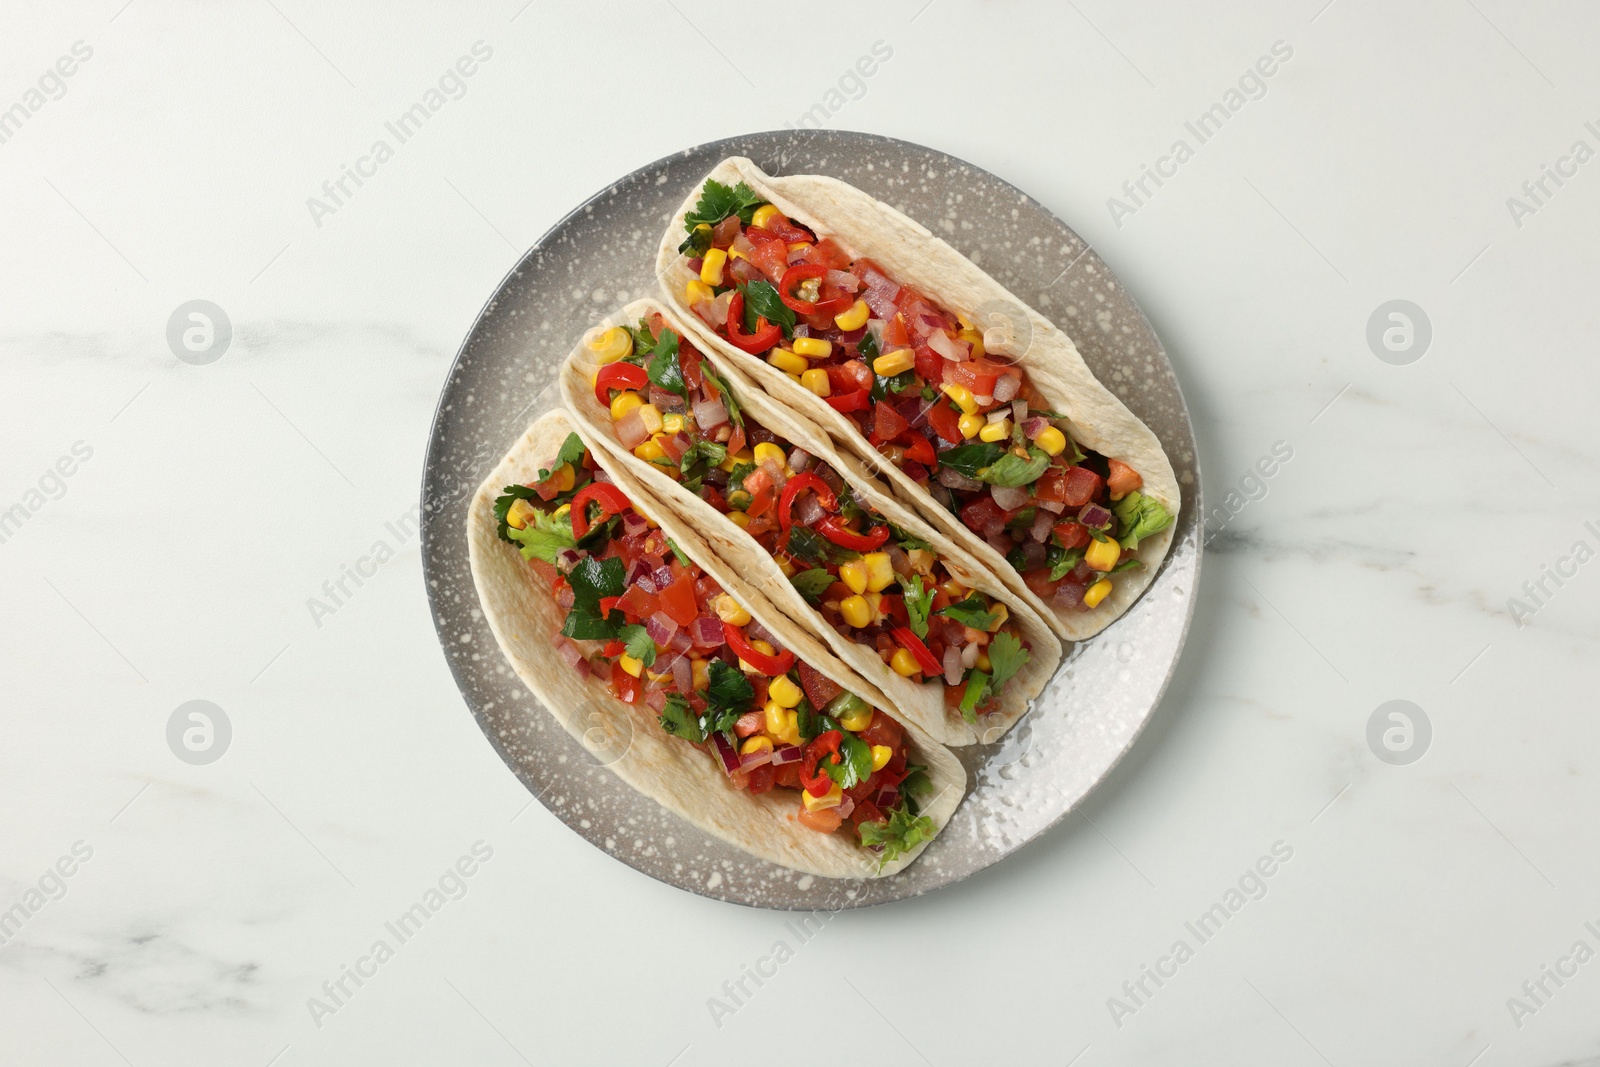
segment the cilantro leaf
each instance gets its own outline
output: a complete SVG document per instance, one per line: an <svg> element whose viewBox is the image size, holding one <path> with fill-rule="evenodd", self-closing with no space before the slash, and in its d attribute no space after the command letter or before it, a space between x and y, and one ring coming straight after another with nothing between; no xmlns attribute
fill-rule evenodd
<svg viewBox="0 0 1600 1067"><path fill-rule="evenodd" d="M897 525L890 523L891 533L897 545L905 551L919 550L931 550L933 546L927 541L908 533Z"/></svg>
<svg viewBox="0 0 1600 1067"><path fill-rule="evenodd" d="M904 809L896 808L886 821L861 823L858 828L862 845L870 847L877 846L883 849L879 862L879 869L896 860L903 854L935 836L937 828L928 816L914 815Z"/></svg>
<svg viewBox="0 0 1600 1067"><path fill-rule="evenodd" d="M528 526L520 530L507 526L507 540L519 544L521 553L525 560L539 559L552 565L561 551L576 547L570 520L570 512L557 518L551 514L539 512L534 515L533 520Z"/></svg>
<svg viewBox="0 0 1600 1067"><path fill-rule="evenodd" d="M859 553L837 546L810 528L795 525L791 527L786 547L790 555L809 564L818 564L828 562L843 562L859 558Z"/></svg>
<svg viewBox="0 0 1600 1067"><path fill-rule="evenodd" d="M1021 641L1016 635L1008 632L1002 632L995 635L988 647L992 673L991 684L993 691L998 692L1028 661L1030 657L1029 651L1023 648Z"/></svg>
<svg viewBox="0 0 1600 1067"><path fill-rule="evenodd" d="M791 584L808 602L814 605L820 602L822 595L835 579L826 569L818 567L800 571L790 577Z"/></svg>
<svg viewBox="0 0 1600 1067"><path fill-rule="evenodd" d="M994 443L974 442L949 449L939 453L937 457L938 464L943 467L947 467L969 478L977 478L979 470L989 467L1001 459L1004 451L1001 445Z"/></svg>
<svg viewBox="0 0 1600 1067"><path fill-rule="evenodd" d="M796 321L795 311L783 302L774 286L768 281L756 280L739 286L745 297L744 308L745 330L752 333L758 328L755 319L759 316L782 327L785 338L792 337Z"/></svg>
<svg viewBox="0 0 1600 1067"><path fill-rule="evenodd" d="M1128 558L1120 561L1107 573L1112 574L1120 573L1124 571L1140 568L1144 563L1136 558Z"/></svg>
<svg viewBox="0 0 1600 1067"><path fill-rule="evenodd" d="M842 734L839 753L841 758L839 763L819 763L819 767L843 789L850 789L871 776L871 745L856 736L847 732Z"/></svg>
<svg viewBox="0 0 1600 1067"><path fill-rule="evenodd" d="M952 603L937 613L955 620L973 629L986 630L995 622L998 616L988 612L984 596L974 590L968 597L958 603Z"/></svg>
<svg viewBox="0 0 1600 1067"><path fill-rule="evenodd" d="M712 247L712 238L709 227L703 229L697 224L678 247L678 253L691 257L702 257Z"/></svg>
<svg viewBox="0 0 1600 1067"><path fill-rule="evenodd" d="M616 556L602 561L587 556L567 576L574 594L574 602L561 631L564 636L581 640L604 640L616 638L622 624L623 614L615 609L605 615L600 611L599 602L602 598L619 596L623 591L625 573L621 558Z"/></svg>
<svg viewBox="0 0 1600 1067"><path fill-rule="evenodd" d="M1061 555L1052 562L1049 577L1051 581L1059 581L1072 571L1083 558L1084 552L1081 547L1068 550L1059 550Z"/></svg>
<svg viewBox="0 0 1600 1067"><path fill-rule="evenodd" d="M621 627L617 638L626 644L625 654L634 659L639 661L646 667L653 666L656 660L656 645L643 624L629 624Z"/></svg>
<svg viewBox="0 0 1600 1067"><path fill-rule="evenodd" d="M663 329L651 350L647 373L650 381L661 388L681 396L686 396L686 389L678 357L679 337L672 329Z"/></svg>
<svg viewBox="0 0 1600 1067"><path fill-rule="evenodd" d="M711 467L719 466L725 461L727 453L726 445L702 439L693 442L680 458L677 465L686 471L702 459Z"/></svg>
<svg viewBox="0 0 1600 1067"><path fill-rule="evenodd" d="M753 686L740 670L719 659L710 661L708 669L709 678L706 698L709 704L720 709L742 709L754 698Z"/></svg>
<svg viewBox="0 0 1600 1067"><path fill-rule="evenodd" d="M674 692L668 695L666 703L658 719L660 725L666 732L696 744L703 743L707 738L707 734L699 719L693 712L687 700L682 694Z"/></svg>
<svg viewBox="0 0 1600 1067"><path fill-rule="evenodd" d="M739 428L743 428L742 412L738 402L724 378L707 361L702 363L701 370L703 378L711 382L721 399L731 422Z"/></svg>
<svg viewBox="0 0 1600 1067"><path fill-rule="evenodd" d="M925 794L933 787L925 766L908 763L906 767L906 775L900 784L899 789L903 796L919 796Z"/></svg>
<svg viewBox="0 0 1600 1067"><path fill-rule="evenodd" d="M824 722L825 716L820 715L806 698L804 697L796 708L797 718L796 724L799 737L802 744L808 743L824 731Z"/></svg>
<svg viewBox="0 0 1600 1067"><path fill-rule="evenodd" d="M1160 502L1139 492L1135 491L1127 494L1123 499L1112 503L1112 510L1121 524L1122 535L1120 541L1123 548L1130 551L1137 550L1141 539L1151 536L1167 528L1173 521L1172 516Z"/></svg>
<svg viewBox="0 0 1600 1067"><path fill-rule="evenodd" d="M729 215L739 214L742 222L748 224L755 208L766 201L757 194L742 180L732 187L708 178L703 188L700 199L695 208L685 216L685 229L692 234L698 225L714 226Z"/></svg>
<svg viewBox="0 0 1600 1067"><path fill-rule="evenodd" d="M983 701L991 677L983 671L975 669L969 672L963 696L959 708L964 719L970 724L976 724L976 708Z"/></svg>
<svg viewBox="0 0 1600 1067"><path fill-rule="evenodd" d="M1041 449L1030 447L1028 460L1009 452L995 460L989 465L978 470L974 477L992 485L1015 488L1027 485L1038 479L1050 465L1050 456Z"/></svg>
<svg viewBox="0 0 1600 1067"><path fill-rule="evenodd" d="M567 437L560 448L554 461L554 468L558 469L567 463L578 464L582 459L587 450L582 440L576 432L571 432Z"/></svg>
<svg viewBox="0 0 1600 1067"><path fill-rule="evenodd" d="M508 534L509 525L507 518L509 510L516 499L533 500L539 497L534 487L522 485L508 485L503 488L501 495L496 498L493 508L493 512L498 524L498 536L503 540L512 541Z"/></svg>
<svg viewBox="0 0 1600 1067"><path fill-rule="evenodd" d="M857 345L860 356L869 363L881 353L877 338L870 329L862 337Z"/></svg>
<svg viewBox="0 0 1600 1067"><path fill-rule="evenodd" d="M922 576L918 574L912 574L901 581L904 602L909 618L909 627L919 639L926 638L928 631L928 621L935 592L933 588L924 588Z"/></svg>

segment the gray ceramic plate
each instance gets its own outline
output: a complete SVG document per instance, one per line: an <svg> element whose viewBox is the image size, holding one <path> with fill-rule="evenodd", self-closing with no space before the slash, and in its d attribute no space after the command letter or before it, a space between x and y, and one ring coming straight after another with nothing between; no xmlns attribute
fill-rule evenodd
<svg viewBox="0 0 1600 1067"><path fill-rule="evenodd" d="M1191 617L1201 553L1201 509L1193 430L1172 369L1149 323L1109 270L1075 233L1035 201L994 175L942 153L902 141L857 133L797 131L756 134L703 145L633 172L570 213L527 253L490 300L464 342L442 392L432 430L423 481L423 561L436 628L458 684L482 731L515 774L548 809L588 840L645 874L698 894L757 907L788 909L835 909L865 906L921 894L967 877L1021 848L1065 816L1128 750L1155 708L1173 670ZM469 569L464 533L466 508L476 487L531 420L559 403L555 369L583 331L630 300L655 292L652 264L662 228L689 191L721 158L745 154L770 173L824 173L849 181L930 227L1071 335L1098 377L1158 434L1179 476L1186 500L1171 551L1153 586L1121 620L1093 640L1070 648L1062 666L1030 713L998 744L957 750L969 772L969 793L940 837L907 870L889 880L843 881L803 875L758 860L697 830L622 783L550 717L506 665L480 610Z"/></svg>

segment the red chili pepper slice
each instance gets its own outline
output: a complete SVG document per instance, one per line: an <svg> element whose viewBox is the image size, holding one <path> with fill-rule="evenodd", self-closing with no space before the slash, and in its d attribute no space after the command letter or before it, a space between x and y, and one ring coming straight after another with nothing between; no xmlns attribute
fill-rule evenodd
<svg viewBox="0 0 1600 1067"><path fill-rule="evenodd" d="M826 397L825 401L836 410L842 413L846 413L865 409L870 405L870 389L861 389L856 391L839 395Z"/></svg>
<svg viewBox="0 0 1600 1067"><path fill-rule="evenodd" d="M913 655L925 675L940 675L944 672L941 664L934 657L922 640L915 635L909 628L896 626L890 633Z"/></svg>
<svg viewBox="0 0 1600 1067"><path fill-rule="evenodd" d="M631 502L614 484L597 482L585 487L576 494L571 503L571 520L575 539L581 539L590 531L590 525L587 512L589 502L598 502L602 510L598 518L600 522L632 507Z"/></svg>
<svg viewBox="0 0 1600 1067"><path fill-rule="evenodd" d="M758 327L755 333L746 333L743 328L744 294L738 291L730 302L725 327L728 341L749 354L759 354L773 347L782 336L781 328L775 323L768 322L765 318L758 317Z"/></svg>
<svg viewBox="0 0 1600 1067"><path fill-rule="evenodd" d="M830 269L823 263L801 263L790 267L784 274L778 287L778 294L785 305L802 315L819 314L836 314L849 308L854 301L848 296L840 296L818 301L806 301L792 295L793 288L801 282L810 279L821 279Z"/></svg>
<svg viewBox="0 0 1600 1067"><path fill-rule="evenodd" d="M792 526L791 509L794 501L800 492L806 489L811 489L816 493L821 504L828 511L836 510L838 504L836 495L817 474L807 471L790 478L785 485L779 504L779 519L781 529L786 532Z"/></svg>
<svg viewBox="0 0 1600 1067"><path fill-rule="evenodd" d="M921 435L913 434L910 443L906 445L903 459L918 462L930 467L934 466L936 462L936 456L935 451L930 441Z"/></svg>
<svg viewBox="0 0 1600 1067"><path fill-rule="evenodd" d="M837 730L830 730L821 734L808 745L802 763L800 776L803 786L809 794L815 797L825 796L833 786L833 781L826 773L817 773L817 765L823 755L831 755L833 764L839 763L839 748L843 735Z"/></svg>
<svg viewBox="0 0 1600 1067"><path fill-rule="evenodd" d="M648 377L644 368L634 364L623 362L616 362L602 367L596 375L594 389L596 398L602 406L610 407L611 401L609 389L642 389L648 382Z"/></svg>
<svg viewBox="0 0 1600 1067"><path fill-rule="evenodd" d="M882 546L889 539L889 530L887 525L876 526L864 534L849 530L839 516L829 515L818 526L818 531L830 541L844 548L860 552L872 551Z"/></svg>
<svg viewBox="0 0 1600 1067"><path fill-rule="evenodd" d="M609 616L610 612L616 608L621 596L605 597L599 599L599 610L602 618ZM609 644L605 653L608 657L614 654L609 651ZM619 642L612 642L613 645Z"/></svg>
<svg viewBox="0 0 1600 1067"><path fill-rule="evenodd" d="M787 650L775 655L768 655L759 651L746 639L742 629L724 621L723 625L726 641L737 657L745 662L767 677L776 677L786 673L795 661L794 652Z"/></svg>

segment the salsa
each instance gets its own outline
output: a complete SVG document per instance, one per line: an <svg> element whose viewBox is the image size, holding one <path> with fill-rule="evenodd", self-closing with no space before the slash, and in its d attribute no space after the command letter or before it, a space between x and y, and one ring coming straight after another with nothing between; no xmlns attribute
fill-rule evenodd
<svg viewBox="0 0 1600 1067"><path fill-rule="evenodd" d="M494 504L500 538L517 548L568 615L553 641L564 664L624 703L648 706L661 729L715 757L734 787L758 795L782 789L797 794L795 819L812 830L830 834L846 827L885 864L935 833L931 820L919 814L916 796L929 786L925 768L912 763L903 725L797 658L709 575L687 558L655 522L639 512L572 433L536 482L506 487Z"/></svg>
<svg viewBox="0 0 1600 1067"><path fill-rule="evenodd" d="M1169 526L1173 518L1160 502L1142 493L1143 476L1127 464L1083 448L1073 440L1063 415L1050 409L1021 364L985 350L984 332L965 315L945 309L866 258L853 258L831 236L820 236L787 218L742 182L732 187L708 180L697 208L686 217L687 237L679 249L693 275L683 294L688 308L724 340L782 372L844 416L868 443L1016 568L1032 592L1057 610L1091 611L1112 592L1116 574L1144 566L1135 555L1141 540Z"/></svg>
<svg viewBox="0 0 1600 1067"><path fill-rule="evenodd" d="M950 573L934 546L899 528L858 497L834 468L762 426L743 408L703 355L655 314L633 327L616 327L591 338L591 349L616 356L595 375L596 398L608 406L618 442L701 498L756 540L775 560L798 592L836 633L873 650L890 671L913 682L942 685L945 702L974 724L978 716L997 709L1005 684L1024 666L1031 652L1004 602L967 586ZM613 371L620 365L640 372L649 384L626 388L636 375Z"/></svg>

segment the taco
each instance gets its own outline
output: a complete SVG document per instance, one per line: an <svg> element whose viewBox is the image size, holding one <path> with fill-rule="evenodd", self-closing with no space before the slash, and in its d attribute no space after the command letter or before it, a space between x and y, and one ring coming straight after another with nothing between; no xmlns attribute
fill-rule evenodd
<svg viewBox="0 0 1600 1067"><path fill-rule="evenodd" d="M706 832L774 864L828 877L879 877L904 869L945 825L965 790L965 774L955 756L897 717L884 702L854 693L851 678L817 641L759 600L741 601L727 593L727 571L697 535L645 492L623 492L568 416L556 411L537 421L481 485L470 507L467 530L472 574L487 620L506 658L525 684L575 739L604 750L612 770L631 786Z"/></svg>
<svg viewBox="0 0 1600 1067"><path fill-rule="evenodd" d="M768 176L746 158L722 161L676 214L659 249L657 269L669 303L687 319L698 344L737 365L774 398L808 417L1023 598L1067 640L1091 637L1124 613L1151 581L1170 544L1181 495L1172 468L1155 435L1094 377L1069 337L927 229L851 185L821 175Z"/></svg>
<svg viewBox="0 0 1600 1067"><path fill-rule="evenodd" d="M839 451L813 424L796 418L734 370L717 367L683 333L682 320L658 302L642 299L622 310L629 325L595 329L575 349L560 372L564 402L605 452L617 483L655 496L697 531L727 565L738 596L761 596L808 633L817 633L867 690L941 743L957 745L998 740L1048 682L1061 656L1060 644L1043 620L985 568L879 487L856 459Z"/></svg>

